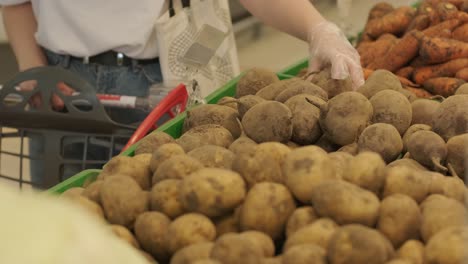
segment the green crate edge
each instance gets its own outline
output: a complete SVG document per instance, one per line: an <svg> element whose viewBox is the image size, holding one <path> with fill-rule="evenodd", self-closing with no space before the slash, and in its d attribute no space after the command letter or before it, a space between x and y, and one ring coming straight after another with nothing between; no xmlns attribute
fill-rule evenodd
<svg viewBox="0 0 468 264"><path fill-rule="evenodd" d="M85 170L73 176L62 182L47 190L48 193L58 194L62 193L67 190L74 187L82 187L84 182L91 177L97 177L101 170L95 169L91 169L89 170ZM214 104L215 103L225 96L235 96L235 89L238 81L242 75L241 74L224 85L205 98L206 102L210 104ZM156 131L162 131L167 133L176 138L181 134L183 122L186 116L185 112L178 115L157 129ZM138 143L136 143L120 154L126 156L133 156ZM292 76L282 73L276 73L280 79L284 79L291 78Z"/></svg>

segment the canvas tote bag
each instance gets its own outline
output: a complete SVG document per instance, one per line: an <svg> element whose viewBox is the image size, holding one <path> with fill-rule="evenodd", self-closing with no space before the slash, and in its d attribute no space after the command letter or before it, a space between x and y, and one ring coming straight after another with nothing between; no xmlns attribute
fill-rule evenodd
<svg viewBox="0 0 468 264"><path fill-rule="evenodd" d="M239 66L229 7L228 0L191 0L184 3L180 0L170 0L169 10L156 21L155 27L161 67L163 78L163 85L167 87L174 87L181 83L190 85L194 79L199 84L199 93L203 98L239 74Z"/></svg>

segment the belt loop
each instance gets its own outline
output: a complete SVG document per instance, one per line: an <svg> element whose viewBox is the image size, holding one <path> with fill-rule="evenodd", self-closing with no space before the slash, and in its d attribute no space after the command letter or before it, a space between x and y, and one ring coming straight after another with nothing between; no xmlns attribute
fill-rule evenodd
<svg viewBox="0 0 468 264"><path fill-rule="evenodd" d="M71 62L71 58L70 55L62 55L62 58L61 63L60 63L63 68L69 68Z"/></svg>
<svg viewBox="0 0 468 264"><path fill-rule="evenodd" d="M131 59L131 64L133 72L136 73L138 70L139 65L138 60L135 59Z"/></svg>

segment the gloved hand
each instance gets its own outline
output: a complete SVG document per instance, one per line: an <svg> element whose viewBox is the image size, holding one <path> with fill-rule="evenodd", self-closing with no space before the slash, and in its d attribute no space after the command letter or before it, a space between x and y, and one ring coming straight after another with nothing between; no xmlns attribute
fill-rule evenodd
<svg viewBox="0 0 468 264"><path fill-rule="evenodd" d="M350 76L353 83L353 89L355 90L359 87L364 84L364 78L360 61L360 57L357 51L349 42L341 30L334 24L330 22L321 22L312 28L308 36L310 56L309 63L309 72L318 72L327 66L331 66L332 79L345 79Z"/></svg>

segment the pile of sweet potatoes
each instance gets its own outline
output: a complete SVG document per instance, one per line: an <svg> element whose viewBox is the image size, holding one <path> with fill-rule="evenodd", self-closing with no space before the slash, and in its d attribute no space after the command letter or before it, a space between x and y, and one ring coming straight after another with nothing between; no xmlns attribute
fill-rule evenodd
<svg viewBox="0 0 468 264"><path fill-rule="evenodd" d="M454 94L457 88L468 81L468 0L423 0L417 8L405 6L395 8L391 4L383 2L376 4L371 10L363 33L357 44L357 49L361 56L361 62L364 69L364 74L366 78L375 70L384 69L392 72L399 76L402 85L407 87L419 97L430 97L437 94L446 97Z"/></svg>

